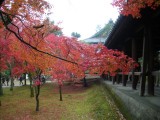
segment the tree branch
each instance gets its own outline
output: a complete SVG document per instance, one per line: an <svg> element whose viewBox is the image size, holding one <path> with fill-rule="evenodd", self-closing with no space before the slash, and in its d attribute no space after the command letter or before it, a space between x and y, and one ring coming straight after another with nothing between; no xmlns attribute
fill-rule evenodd
<svg viewBox="0 0 160 120"><path fill-rule="evenodd" d="M77 63L63 58L56 56L44 51L38 49L34 46L33 46L25 41L24 40L21 36L19 32L19 30L18 26L14 25L16 24L10 23L17 28L18 32L19 33L17 33L8 27L8 25L7 25L3 15L5 15L8 19L9 17L9 15L8 14L3 12L4 11L0 11L0 15L4 25L6 29L12 33L17 37L19 41L31 48L39 52L53 57L61 60L67 62L78 65Z"/></svg>

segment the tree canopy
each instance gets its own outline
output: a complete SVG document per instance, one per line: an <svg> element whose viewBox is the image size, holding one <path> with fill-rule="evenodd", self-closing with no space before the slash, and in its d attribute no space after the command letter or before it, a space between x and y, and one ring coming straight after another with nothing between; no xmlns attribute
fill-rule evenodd
<svg viewBox="0 0 160 120"><path fill-rule="evenodd" d="M112 5L117 7L120 13L127 16L129 15L133 15L132 16L137 18L141 17L141 13L140 13L142 9L148 7L152 9L156 9L160 4L160 0L113 0Z"/></svg>
<svg viewBox="0 0 160 120"><path fill-rule="evenodd" d="M80 38L82 36L80 34L76 32L72 32L71 35L71 36L76 38Z"/></svg>
<svg viewBox="0 0 160 120"><path fill-rule="evenodd" d="M85 71L89 70L90 74L98 74L98 75L110 73L111 75L115 75L117 71L121 71L124 73L129 72L132 68L136 66L135 61L134 61L122 52L117 51L113 50L109 50L101 44L93 45L89 45L79 42L76 37L68 37L61 35L56 34L57 31L61 31L61 28L60 28L52 22L48 20L47 16L49 12L50 6L46 1L40 0L41 1L33 0L24 1L22 0L14 0L10 1L8 0L4 0L1 5L0 15L1 17L1 25L0 29L2 38L0 41L7 48L3 48L4 52L1 52L1 61L3 61L3 67L1 64L1 70L7 69L6 65L10 65L11 75L19 75L25 72L31 72L37 75L43 73L52 75L54 79L58 80L60 84L64 80L70 79L74 77L81 79L81 78L85 77ZM106 24L106 29L110 29L113 23L111 19L107 25ZM73 32L77 37L81 35L79 33Z"/></svg>

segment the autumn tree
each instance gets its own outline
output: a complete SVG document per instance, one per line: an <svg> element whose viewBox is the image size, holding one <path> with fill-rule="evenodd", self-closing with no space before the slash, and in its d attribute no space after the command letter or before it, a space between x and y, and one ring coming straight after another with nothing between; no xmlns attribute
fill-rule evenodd
<svg viewBox="0 0 160 120"><path fill-rule="evenodd" d="M148 7L152 9L156 9L160 4L160 0L113 0L112 5L117 7L120 13L127 16L130 15L131 15L136 18L137 18L141 17L141 13L140 13L142 9Z"/></svg>
<svg viewBox="0 0 160 120"><path fill-rule="evenodd" d="M11 0L13 1L7 0L2 0L0 6L1 7L0 14L1 19L0 23L0 27L5 27L9 32L13 33L18 40L29 47L30 48L35 50L41 53L49 55L55 58L63 60L68 62L72 62L62 58L60 58L54 55L38 49L37 47L32 45L22 36L21 32L24 28L27 29L33 28L38 29L39 29L45 26L43 23L49 18L45 18L50 14L50 11L51 5L47 2L43 0L38 1L36 0L21 1L17 0ZM52 30L51 32L53 32ZM55 28L55 25L54 26Z"/></svg>
<svg viewBox="0 0 160 120"><path fill-rule="evenodd" d="M116 51L112 50L108 50L106 47L101 44L95 45L89 45L79 42L75 39L66 37L57 37L53 35L50 35L45 38L48 39L50 48L51 48L52 53L53 53L62 58L64 58L68 60L73 61L74 64L76 69L71 70L70 73L78 78L80 79L78 80L85 78L85 71L89 70L90 75L91 74L95 74L100 75L104 73L106 73L107 75L108 71L111 75L115 75L118 69L125 73L130 71L132 66L130 65L134 64L134 61L127 56L123 54L123 52ZM63 73L61 69L57 69L62 65L64 70L66 67L71 66L73 67L72 64L67 65L63 64L63 61L61 61L61 65L54 66L52 70L59 71L56 73L55 71L55 76L59 73ZM122 67L126 64L128 64L124 67ZM57 80L59 79L56 76ZM69 70L69 68L66 69ZM62 79L65 80L65 78Z"/></svg>
<svg viewBox="0 0 160 120"><path fill-rule="evenodd" d="M7 66L6 62L9 56L9 52L10 52L8 47L9 43L10 42L6 41L1 37L0 38L0 95L3 95L2 83L1 79L2 81L2 72L4 72L7 68Z"/></svg>
<svg viewBox="0 0 160 120"><path fill-rule="evenodd" d="M45 72L49 67L49 66L51 59L53 64L54 58L50 58L51 57L47 55L37 51L33 49L31 49L26 45L21 42L16 40L16 37L13 37L12 42L12 52L13 50L15 54L23 64L24 62L23 66L22 64L20 65L24 67L20 69L24 70L23 71L23 73L28 73L31 80L29 81L33 80L33 77L35 78L34 81L35 94L36 102L36 111L39 111L39 99L41 83L41 74ZM46 25L45 25L41 28L34 28L25 29L25 28L21 31L21 35L31 46L35 46L37 49L48 52L49 54L49 48L47 48L47 44L48 44L44 39L45 36L49 34L48 33L50 29L50 27ZM48 24L48 22L44 22L44 24ZM34 76L32 76L30 75L34 74ZM50 61L48 60L50 59ZM46 31L48 32L45 32Z"/></svg>
<svg viewBox="0 0 160 120"><path fill-rule="evenodd" d="M56 25L54 21L51 21L48 19L48 22L49 22L50 26L52 26L52 28L54 28L54 29L51 29L49 32L55 34L56 36L62 36L63 35L62 29L57 26L61 23L59 23ZM55 28L54 27L55 27Z"/></svg>
<svg viewBox="0 0 160 120"><path fill-rule="evenodd" d="M5 74L6 69L7 70L9 74L7 75L11 76L11 70L14 63L16 63L14 57L14 56L10 48L11 40L9 39L10 40L6 40L6 39L8 35L6 31L2 28L0 30L1 34L0 35L0 95L4 94L3 93L1 81L1 78L2 74L4 78ZM13 79L11 79L11 90L14 90L12 89L13 87ZM8 79L10 79L9 77Z"/></svg>

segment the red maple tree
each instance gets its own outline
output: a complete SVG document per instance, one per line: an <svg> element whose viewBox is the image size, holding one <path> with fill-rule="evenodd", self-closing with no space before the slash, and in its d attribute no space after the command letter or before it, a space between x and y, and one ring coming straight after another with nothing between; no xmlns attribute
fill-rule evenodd
<svg viewBox="0 0 160 120"><path fill-rule="evenodd" d="M132 16L137 18L141 17L141 14L140 13L143 8L150 7L152 9L156 9L160 4L160 0L113 0L112 5L117 7L120 13L127 16L129 15L133 15Z"/></svg>

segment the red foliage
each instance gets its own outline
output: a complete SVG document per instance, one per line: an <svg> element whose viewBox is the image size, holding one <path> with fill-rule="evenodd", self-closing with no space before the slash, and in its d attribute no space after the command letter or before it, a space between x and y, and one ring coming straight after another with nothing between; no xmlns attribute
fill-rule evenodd
<svg viewBox="0 0 160 120"><path fill-rule="evenodd" d="M58 83L62 84L64 80L72 79L73 76L79 80L85 77L85 71L87 71L88 70L90 74L102 75L103 73L107 74L109 73L114 76L118 71L122 71L125 74L131 71L131 69L135 68L136 67L136 63L130 58L122 52L115 50L109 50L104 46L102 44L94 45L89 45L79 42L72 38L64 37L63 36L59 37L53 35L49 35L46 39L47 40L48 39L51 52L56 55L69 60L73 61L77 63L77 65L73 65L72 63L67 63L64 61L58 60L54 61L54 63L51 70L52 71L51 73L54 79L58 81Z"/></svg>
<svg viewBox="0 0 160 120"><path fill-rule="evenodd" d="M7 69L8 67L6 63L10 61L12 57L12 55L11 51L9 47L10 43L10 41L8 40L3 39L3 36L0 36L0 72L1 72ZM3 31L2 34L4 34Z"/></svg>
<svg viewBox="0 0 160 120"><path fill-rule="evenodd" d="M124 0L113 0L112 5L117 7L118 8L120 13L127 16L129 15L133 15L132 16L137 18L140 17L141 17L140 10L141 12L141 9L148 7L153 8L151 9L156 9L160 4L160 0L126 0L128 1Z"/></svg>
<svg viewBox="0 0 160 120"><path fill-rule="evenodd" d="M34 85L36 86L41 85L41 84L40 80L36 79L38 80L34 80Z"/></svg>
<svg viewBox="0 0 160 120"><path fill-rule="evenodd" d="M137 66L134 61L122 52L117 51L113 50L109 50L101 44L95 45L91 45L85 44L76 40L76 38L72 38L64 36L57 36L53 34L50 34L50 31L57 30L61 29L57 26L49 24L51 23L47 20L41 20L40 16L44 11L45 6L49 7L47 3L42 0L40 0L37 4L37 0L33 1L32 0L25 1L16 1L19 3L15 4L14 1L10 10L5 5L11 4L9 0L5 0L1 8L5 12L12 15L12 25L7 26L14 31L22 37L25 42L31 45L37 49L58 57L65 60L60 60L55 57L50 56L39 52L30 48L29 46L25 45L20 41L18 41L16 37L12 35L7 36L5 40L0 39L3 50L3 52L1 51L0 55L4 54L1 58L2 63L0 67L1 69L5 69L6 61L11 65L12 73L14 75L19 75L25 72L31 72L36 74L34 75L40 75L41 73L49 74L53 76L53 80L57 80L57 81L61 86L64 80L79 80L85 77L85 73L87 70L91 74L96 74L100 75L109 73L114 76L118 71L122 71L124 73L129 72L133 68ZM122 0L118 2L113 3L119 6ZM30 4L32 7L28 9L26 6ZM41 71L39 74L36 73L37 69ZM13 16L13 14L19 16L20 18ZM148 6L152 3L147 2ZM39 84L39 82L36 82L35 85ZM25 10L22 12L22 8ZM19 21L23 19L23 22ZM129 2L134 2L130 0ZM32 5L31 1L34 3ZM9 47L9 51L7 50ZM17 27L13 26L16 25Z"/></svg>

